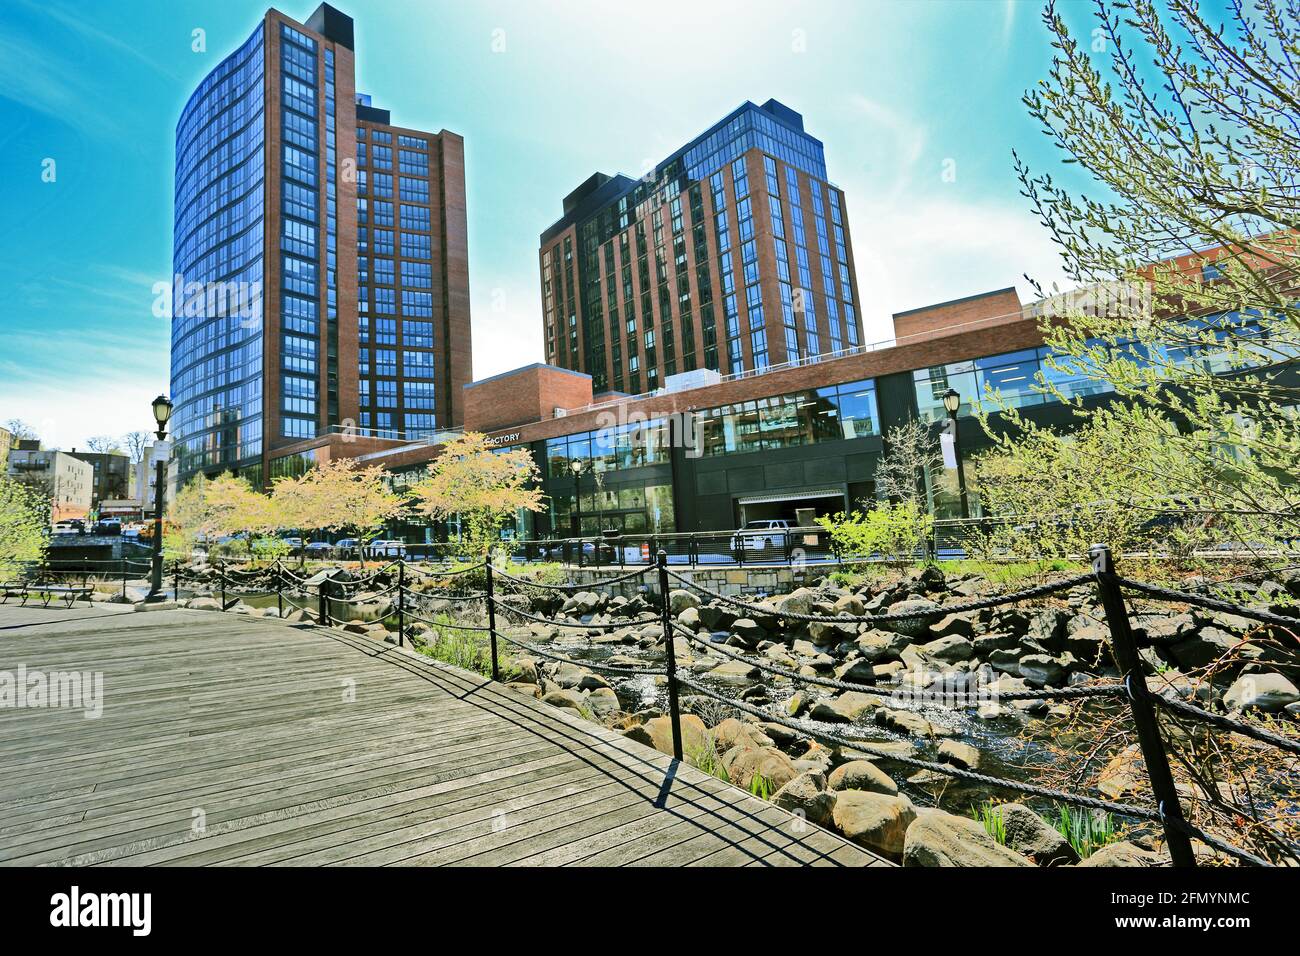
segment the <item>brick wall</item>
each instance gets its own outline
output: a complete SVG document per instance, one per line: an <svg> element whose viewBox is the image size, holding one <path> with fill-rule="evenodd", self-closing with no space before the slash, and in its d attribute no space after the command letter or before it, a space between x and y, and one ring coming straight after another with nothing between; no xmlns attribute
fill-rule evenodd
<svg viewBox="0 0 1300 956"><path fill-rule="evenodd" d="M894 314L893 319L895 338L901 341L1018 322L1022 317L1022 305L1015 288L1008 288Z"/></svg>

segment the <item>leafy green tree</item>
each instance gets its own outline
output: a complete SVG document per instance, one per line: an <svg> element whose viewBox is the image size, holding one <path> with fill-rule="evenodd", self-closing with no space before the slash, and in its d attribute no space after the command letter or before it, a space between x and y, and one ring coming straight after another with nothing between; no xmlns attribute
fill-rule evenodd
<svg viewBox="0 0 1300 956"><path fill-rule="evenodd" d="M915 560L923 548L933 526L933 517L926 509L924 503L914 499L895 503L882 503L872 509L819 517L815 521L829 532L837 553L849 559L867 559L875 557L900 563L909 563Z"/></svg>
<svg viewBox="0 0 1300 956"><path fill-rule="evenodd" d="M1098 467L1131 509L1149 514L1174 509L1198 518L1220 539L1269 549L1300 536L1300 392L1294 385L1300 333L1296 270L1300 263L1300 71L1300 23L1293 5L1267 0L1230 5L1224 22L1214 22L1195 0L1098 0L1089 38L1076 37L1052 2L1043 15L1056 51L1048 77L1024 97L1030 113L1090 185L1075 189L1014 159L1024 193L1061 250L1066 272L1080 289L1044 298L1037 306L1045 339L1057 354L1039 385L1085 415L1080 396L1099 387L1113 390L1119 402L1093 425L1110 433L1073 449L1075 479ZM1028 433L1035 448L1044 442L1009 408L1011 435ZM1098 494L1085 480L1074 486L1076 503L1083 504Z"/></svg>
<svg viewBox="0 0 1300 956"><path fill-rule="evenodd" d="M477 556L484 557L497 539L502 525L520 510L537 512L543 510L541 489L537 486L540 475L532 456L526 449L495 449L481 433L468 432L447 442L440 456L430 465L428 476L409 488L417 512L439 520L460 514L467 544Z"/></svg>
<svg viewBox="0 0 1300 956"><path fill-rule="evenodd" d="M7 580L14 576L23 563L41 561L48 542L50 519L48 502L31 487L0 475L0 580Z"/></svg>

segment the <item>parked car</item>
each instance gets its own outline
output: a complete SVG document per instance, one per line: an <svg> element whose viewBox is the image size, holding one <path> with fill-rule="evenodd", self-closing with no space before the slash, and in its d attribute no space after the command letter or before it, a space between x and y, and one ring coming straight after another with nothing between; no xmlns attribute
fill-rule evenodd
<svg viewBox="0 0 1300 956"><path fill-rule="evenodd" d="M304 540L300 537L293 536L295 537L286 537L281 539L287 544L291 551L296 551L301 550L304 546Z"/></svg>
<svg viewBox="0 0 1300 956"><path fill-rule="evenodd" d="M53 534L78 534L83 532L85 527L84 521L80 519L66 519L55 523L53 530Z"/></svg>
<svg viewBox="0 0 1300 956"><path fill-rule="evenodd" d="M303 549L307 556L312 557L328 557L334 550L335 546L328 542L322 542L318 541L308 543Z"/></svg>
<svg viewBox="0 0 1300 956"><path fill-rule="evenodd" d="M750 521L731 538L730 546L733 551L748 550L755 550L785 547L792 524L786 519L759 519Z"/></svg>
<svg viewBox="0 0 1300 956"><path fill-rule="evenodd" d="M400 540L393 540L377 539L370 542L366 547L366 553L368 557L406 558L406 550L405 543Z"/></svg>
<svg viewBox="0 0 1300 956"><path fill-rule="evenodd" d="M139 538L141 533L141 527L134 525L127 525L122 528L121 533L122 537L132 539Z"/></svg>

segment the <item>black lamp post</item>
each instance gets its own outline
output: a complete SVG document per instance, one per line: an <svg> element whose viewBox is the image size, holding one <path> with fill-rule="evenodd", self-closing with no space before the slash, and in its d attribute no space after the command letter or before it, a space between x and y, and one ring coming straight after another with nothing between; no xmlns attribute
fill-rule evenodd
<svg viewBox="0 0 1300 956"><path fill-rule="evenodd" d="M575 458L570 461L569 467L574 479L574 511L571 517L571 530L574 537L578 539L577 548L577 563L580 568L583 559L581 537L581 508L580 477L587 466L583 460Z"/></svg>
<svg viewBox="0 0 1300 956"><path fill-rule="evenodd" d="M962 519L969 519L968 497L959 434L957 418L961 403L961 396L955 389L949 388L944 394L942 400L950 420L950 432L952 437L954 456L958 479L961 513Z"/></svg>
<svg viewBox="0 0 1300 956"><path fill-rule="evenodd" d="M163 555L162 551L165 465L163 458L155 449L155 511L150 596L159 595L162 589L163 565ZM173 410L172 402L165 395L160 395L152 403L153 413L158 427L155 433L159 443L166 439L166 427Z"/></svg>

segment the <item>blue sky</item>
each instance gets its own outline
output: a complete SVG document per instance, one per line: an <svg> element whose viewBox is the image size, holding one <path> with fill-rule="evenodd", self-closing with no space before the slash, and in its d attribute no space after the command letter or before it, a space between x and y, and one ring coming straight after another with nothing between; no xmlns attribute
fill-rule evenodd
<svg viewBox="0 0 1300 956"><path fill-rule="evenodd" d="M1049 284L1061 275L1050 240L1019 197L1009 155L1015 146L1039 168L1060 172L1059 159L1019 103L1022 92L1044 75L1051 55L1037 0L777 2L451 2L447 0L337 0L356 19L358 86L401 125L457 131L466 137L475 376L487 376L541 358L537 235L559 216L562 197L593 171L639 173L746 100L778 99L804 114L807 129L824 141L830 178L845 190L869 342L888 337L892 312L1014 284L1028 297L1025 272ZM154 316L153 284L170 278L173 134L178 111L202 77L252 31L264 6L255 2L7 0L0 15L0 280L7 306L0 318L0 421L16 416L37 425L49 444L67 447L150 425L149 400L168 385L168 320ZM316 2L278 4L290 16L306 20ZM1087 6L1068 4L1068 18L1086 27ZM204 30L207 52L192 51L194 30Z"/></svg>

